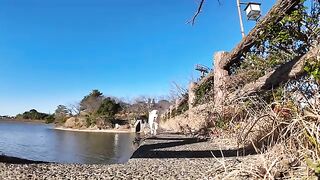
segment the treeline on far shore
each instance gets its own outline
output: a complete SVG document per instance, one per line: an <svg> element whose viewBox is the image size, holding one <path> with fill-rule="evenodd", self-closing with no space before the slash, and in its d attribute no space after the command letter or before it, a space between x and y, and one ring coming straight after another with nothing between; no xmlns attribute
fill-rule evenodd
<svg viewBox="0 0 320 180"><path fill-rule="evenodd" d="M15 115L17 116L13 119L22 120L41 120L45 122L46 123L53 123L55 119L54 116L54 114L49 114L36 111L38 110L32 109L29 111L27 111L21 114Z"/></svg>
<svg viewBox="0 0 320 180"><path fill-rule="evenodd" d="M13 116L0 116L0 119L15 119L15 117Z"/></svg>
<svg viewBox="0 0 320 180"><path fill-rule="evenodd" d="M116 128L127 129L131 128L134 123L136 119L146 120L150 111L155 109L161 112L169 108L171 104L169 100L168 100L163 97L148 97L142 96L134 99L128 100L120 99L116 97L106 96L98 90L92 90L89 94L83 97L79 102L69 106L59 105L55 111L54 115L57 126L61 126L66 128L87 129L85 128L96 129L109 129Z"/></svg>
<svg viewBox="0 0 320 180"><path fill-rule="evenodd" d="M154 109L158 110L161 112L169 108L171 102L163 97L154 98L142 96L132 100L126 101L113 97L104 96L103 93L98 90L92 90L88 95L84 96L80 102L72 104L68 106L62 105L58 105L56 110L51 114L40 112L34 109L18 114L14 117L4 116L0 116L0 119L14 119L24 121L42 121L46 123L54 123L58 126L61 126L69 128L76 128L81 129L90 127L93 128L105 129L112 128L116 124L125 124L130 125L134 119L147 119L150 111Z"/></svg>
<svg viewBox="0 0 320 180"><path fill-rule="evenodd" d="M54 116L54 114L49 114L36 111L38 110L32 109L29 111L27 111L21 114L19 114L15 116L0 116L0 120L13 120L30 121L42 121L49 124L49 123L53 123L55 119Z"/></svg>

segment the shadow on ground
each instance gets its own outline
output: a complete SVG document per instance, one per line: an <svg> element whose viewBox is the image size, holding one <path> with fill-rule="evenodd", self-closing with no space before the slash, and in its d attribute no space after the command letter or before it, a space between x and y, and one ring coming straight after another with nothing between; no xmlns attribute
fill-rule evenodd
<svg viewBox="0 0 320 180"><path fill-rule="evenodd" d="M20 158L7 156L5 155L0 155L0 162L2 163L17 164L38 164L47 163L49 162L38 161L34 161Z"/></svg>
<svg viewBox="0 0 320 180"><path fill-rule="evenodd" d="M165 148L169 148L191 144L201 143L207 140L202 140L195 138L149 138L145 141L154 141L155 143L143 145L137 149L131 157L132 159L137 158L206 158L233 157L251 155L256 154L255 150L247 149L245 150L241 148L241 149L222 150L218 149L212 150L176 150L178 151L172 150L162 150ZM182 149L184 148L179 148Z"/></svg>

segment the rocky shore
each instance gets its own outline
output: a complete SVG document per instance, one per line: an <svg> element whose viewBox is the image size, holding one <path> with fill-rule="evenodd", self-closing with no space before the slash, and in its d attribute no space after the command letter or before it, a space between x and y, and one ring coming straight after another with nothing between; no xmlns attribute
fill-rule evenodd
<svg viewBox="0 0 320 180"><path fill-rule="evenodd" d="M0 163L0 179L214 179L218 178L217 173L223 175L224 168L226 164L222 165L219 159L224 158L223 163L234 164L238 162L241 158L235 158L236 152L232 146L232 142L223 152L219 146L220 142L207 142L193 138L189 138L185 136L177 135L167 135L160 135L155 138L149 138L145 140L142 146L134 153L129 161L125 164L97 165L71 164L60 164L50 163L46 164L42 163L38 164L28 163L17 164L7 163Z"/></svg>
<svg viewBox="0 0 320 180"><path fill-rule="evenodd" d="M74 179L203 179L216 177L215 175L217 170L221 171L220 164L218 164L216 160L211 158L212 159L132 159L126 164L104 165L91 165L69 164L19 164L21 165L13 164L8 164L0 163L0 179Z"/></svg>

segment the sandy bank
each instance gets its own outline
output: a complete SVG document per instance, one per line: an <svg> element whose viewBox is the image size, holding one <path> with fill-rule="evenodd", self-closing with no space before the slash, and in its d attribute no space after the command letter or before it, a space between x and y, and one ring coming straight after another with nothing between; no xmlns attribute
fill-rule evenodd
<svg viewBox="0 0 320 180"><path fill-rule="evenodd" d="M68 131L81 132L89 132L106 133L134 133L130 130L132 129L100 129L102 130L94 129L76 129L70 128L58 127L53 128L56 130Z"/></svg>

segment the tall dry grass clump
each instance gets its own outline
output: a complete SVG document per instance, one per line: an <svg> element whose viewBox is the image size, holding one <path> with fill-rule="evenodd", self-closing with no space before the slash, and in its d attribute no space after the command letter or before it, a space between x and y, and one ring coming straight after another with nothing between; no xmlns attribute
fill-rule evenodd
<svg viewBox="0 0 320 180"><path fill-rule="evenodd" d="M223 177L226 178L239 177L255 179L316 179L320 178L320 91L319 84L311 78L304 77L298 80L292 81L272 91L257 95L243 97L233 101L228 106L238 107L237 110L228 115L229 119L228 126L236 135L238 138L239 155L253 150L258 154L253 157L242 157L247 160L240 161L225 169Z"/></svg>

